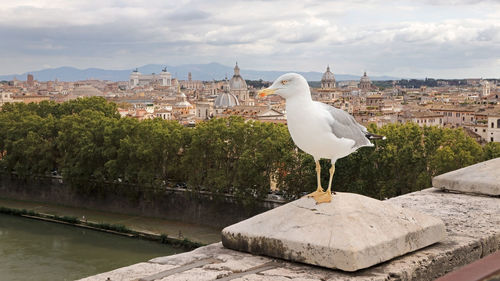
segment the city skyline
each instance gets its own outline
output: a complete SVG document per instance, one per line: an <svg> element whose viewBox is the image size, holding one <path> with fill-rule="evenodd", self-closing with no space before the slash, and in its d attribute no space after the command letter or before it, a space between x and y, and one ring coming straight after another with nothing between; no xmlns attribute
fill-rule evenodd
<svg viewBox="0 0 500 281"><path fill-rule="evenodd" d="M0 25L2 52L0 56L0 75L26 72L47 68L70 66L82 69L93 67L107 69L127 69L146 64L164 62L171 65L217 62L231 66L236 60L247 69L310 71L322 71L327 64L331 65L336 73L356 74L366 70L372 75L385 75L414 78L432 77L439 78L500 77L500 56L497 50L500 44L499 1L446 0L440 1L338 1L325 3L321 1L305 1L292 3L281 1L183 1L178 3L150 2L96 1L21 1L2 3Z"/></svg>

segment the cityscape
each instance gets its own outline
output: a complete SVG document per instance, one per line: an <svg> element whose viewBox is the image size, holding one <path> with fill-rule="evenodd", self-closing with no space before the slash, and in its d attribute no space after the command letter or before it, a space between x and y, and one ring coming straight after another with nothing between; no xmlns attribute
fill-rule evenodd
<svg viewBox="0 0 500 281"><path fill-rule="evenodd" d="M194 126L199 122L219 117L241 116L247 119L286 124L286 113L284 100L277 95L261 99L257 97L257 92L270 85L273 81L253 80L246 80L241 74L240 66L235 62L233 74L222 80L204 81L198 80L189 73L185 79L175 78L165 67L156 73L140 73L137 69L130 73L128 81L109 81L96 79L77 81L38 81L29 73L24 80L1 81L0 86L1 97L0 105L9 102L22 102L27 103L45 101L63 102L84 97L99 96L117 104L120 115L135 118L139 120L158 118L166 120L175 120L186 126ZM374 124L379 127L386 124L411 122L422 126L434 126L446 128L462 128L479 143L500 142L500 80L476 78L462 79L404 79L372 82L365 71L358 80L349 80L337 81L331 67L327 65L320 81L309 81L313 99L341 109L353 115L357 121L365 125Z"/></svg>
<svg viewBox="0 0 500 281"><path fill-rule="evenodd" d="M175 1L153 0L0 0L0 281L200 281L499 281L500 269L500 1L496 0L302 0L191 0Z"/></svg>

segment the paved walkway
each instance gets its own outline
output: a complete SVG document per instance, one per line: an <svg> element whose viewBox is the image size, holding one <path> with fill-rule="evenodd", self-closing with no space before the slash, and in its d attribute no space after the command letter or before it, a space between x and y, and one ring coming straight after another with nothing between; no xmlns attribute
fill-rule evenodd
<svg viewBox="0 0 500 281"><path fill-rule="evenodd" d="M192 241L208 244L220 241L220 229L204 226L176 221L147 217L126 215L78 208L68 207L59 205L36 202L16 200L0 198L0 206L11 208L32 210L37 212L61 216L73 216L81 219L84 217L88 220L103 223L116 224L120 224L134 230L162 234L166 234L171 237L180 238L187 238Z"/></svg>

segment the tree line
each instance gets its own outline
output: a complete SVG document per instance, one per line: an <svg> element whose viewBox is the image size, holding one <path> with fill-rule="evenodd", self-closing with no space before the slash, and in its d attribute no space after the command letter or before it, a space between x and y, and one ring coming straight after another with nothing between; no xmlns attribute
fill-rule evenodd
<svg viewBox="0 0 500 281"><path fill-rule="evenodd" d="M36 104L5 104L0 112L0 168L5 172L14 173L22 179L40 175L61 174L64 180L79 192L87 194L97 194L111 191L137 195L143 186L159 190L169 184L186 183L188 188L195 192L203 190L218 194L231 194L249 204L268 195L271 180L275 183L287 199L297 198L306 192L312 192L316 187L315 166L312 157L296 148L285 125L247 120L240 117L219 118L197 124L196 128L187 128L177 122L158 119L139 121L133 118L120 118L115 104L98 97L73 100L62 104L46 101ZM387 125L380 128L370 127L370 131L387 136L387 140L376 142L374 148L365 147L337 162L333 185L334 190L353 192L380 199L387 198L430 187L433 176L482 161L500 156L500 143L492 143L482 146L460 129L445 129L434 127L420 127L413 123ZM322 181L325 186L328 179L329 160L322 162Z"/></svg>

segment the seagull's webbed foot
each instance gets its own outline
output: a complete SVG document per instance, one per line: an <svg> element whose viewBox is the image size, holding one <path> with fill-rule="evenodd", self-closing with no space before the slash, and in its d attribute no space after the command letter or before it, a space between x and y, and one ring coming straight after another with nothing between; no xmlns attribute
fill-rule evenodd
<svg viewBox="0 0 500 281"><path fill-rule="evenodd" d="M324 193L325 195L325 190L324 192L321 186L319 186L316 191L315 191L311 193L306 195L306 197L311 198L311 197L316 199L318 197L323 195Z"/></svg>
<svg viewBox="0 0 500 281"><path fill-rule="evenodd" d="M321 168L320 164L319 159L316 159L315 162L316 166L317 182L317 190L305 196L309 197L308 198L312 197L316 199L317 197L322 196L325 192L321 186L321 177L320 179Z"/></svg>
<svg viewBox="0 0 500 281"><path fill-rule="evenodd" d="M316 204L327 203L331 202L332 198L332 194L329 188L327 191L320 195L315 197L314 198L316 202Z"/></svg>

